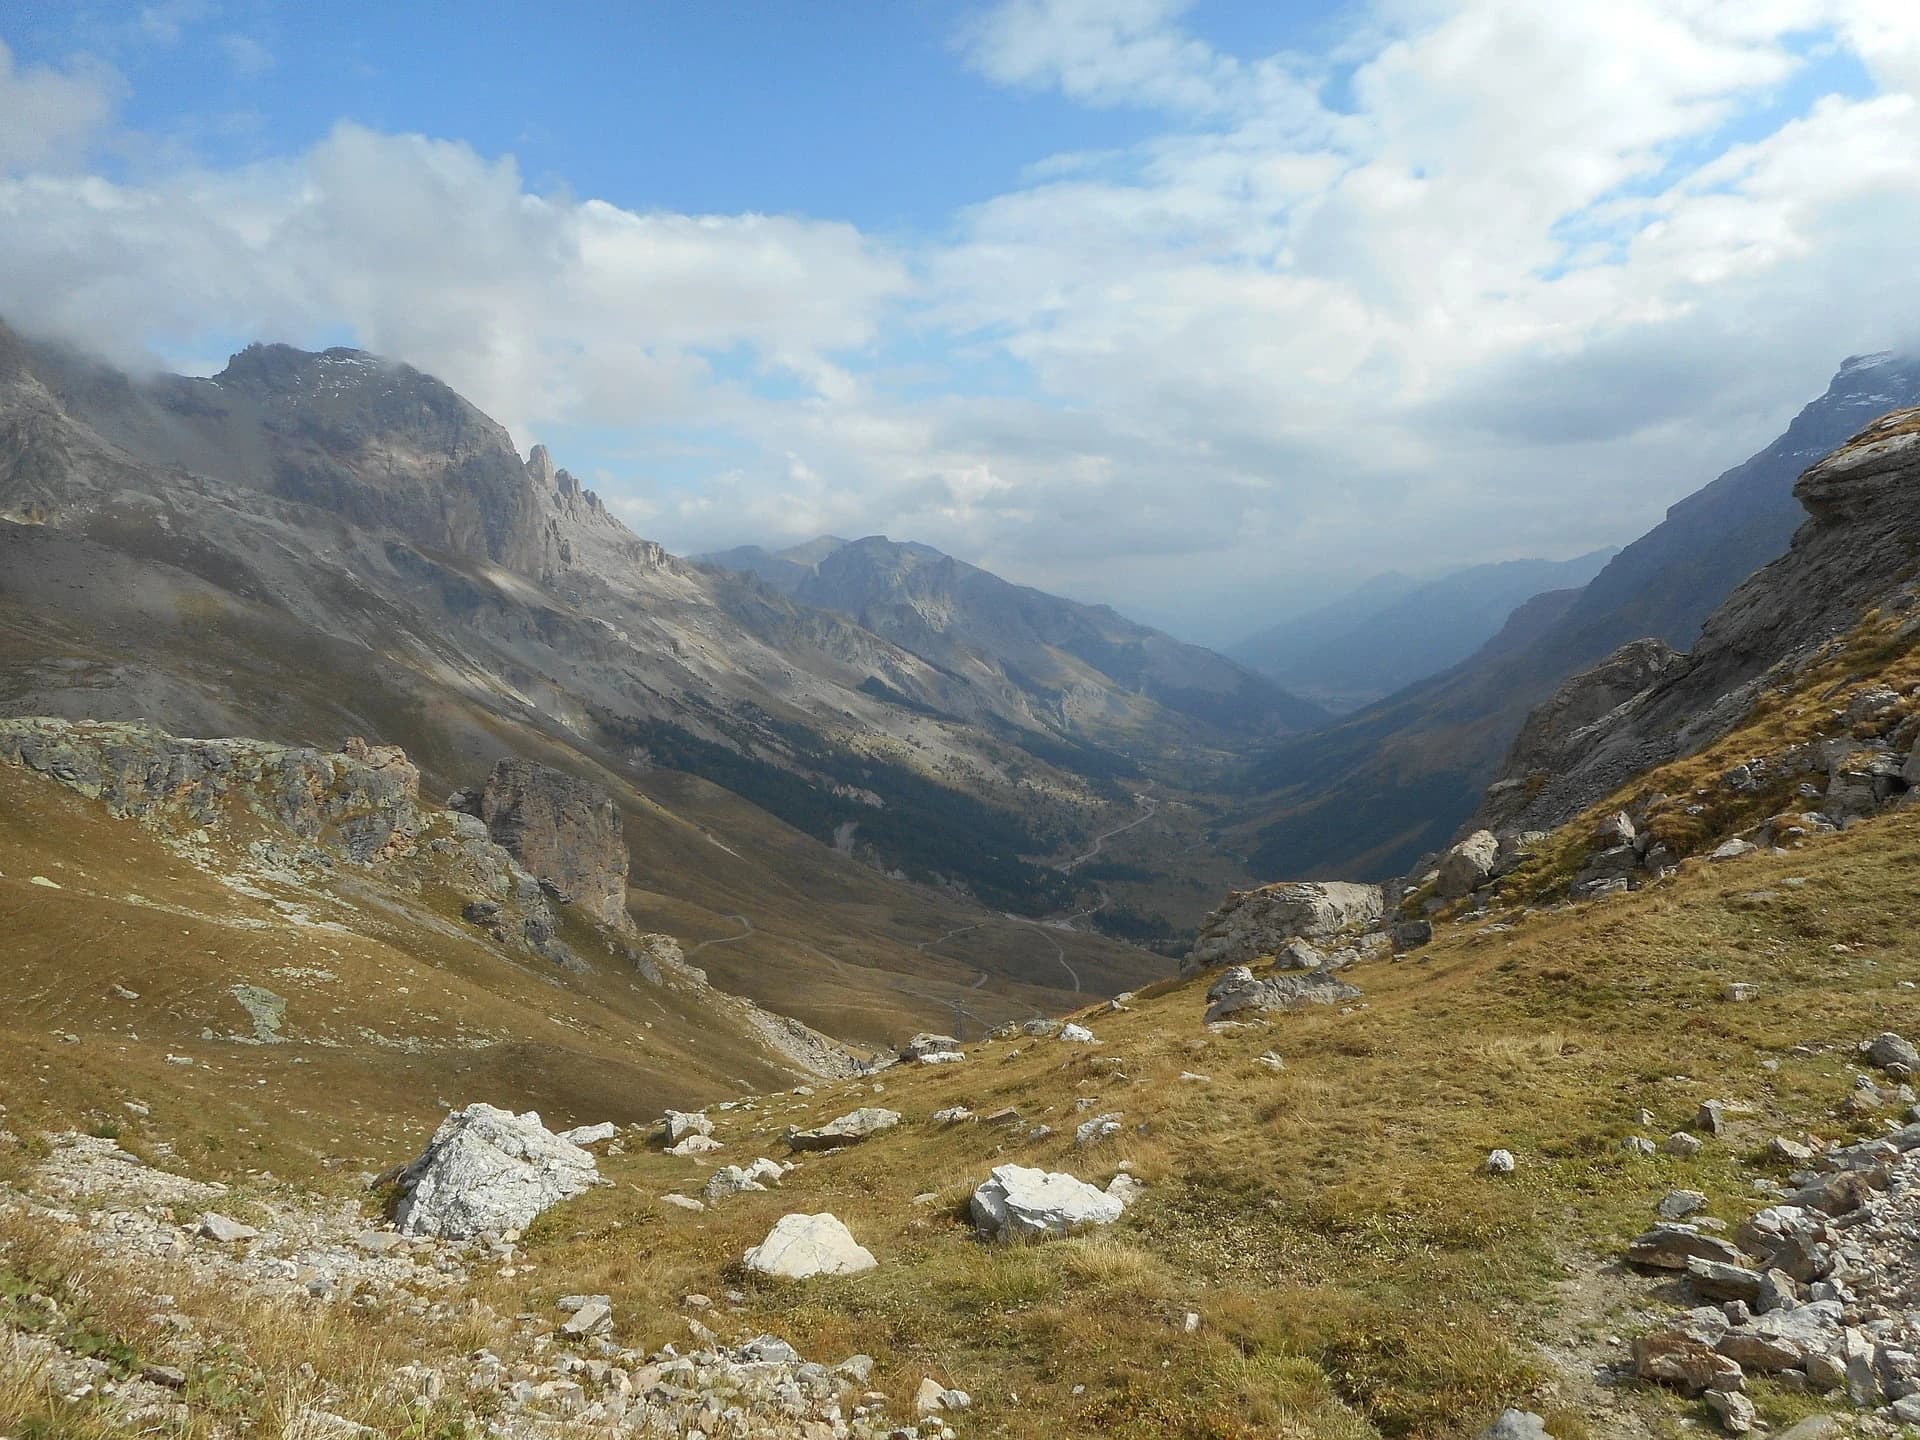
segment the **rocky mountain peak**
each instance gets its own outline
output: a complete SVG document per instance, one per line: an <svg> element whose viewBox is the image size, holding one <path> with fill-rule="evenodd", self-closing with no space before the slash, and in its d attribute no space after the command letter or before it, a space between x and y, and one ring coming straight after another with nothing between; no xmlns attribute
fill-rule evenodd
<svg viewBox="0 0 1920 1440"><path fill-rule="evenodd" d="M558 472L548 447L543 444L535 444L528 453L526 465L529 476L535 484L544 488L554 488Z"/></svg>

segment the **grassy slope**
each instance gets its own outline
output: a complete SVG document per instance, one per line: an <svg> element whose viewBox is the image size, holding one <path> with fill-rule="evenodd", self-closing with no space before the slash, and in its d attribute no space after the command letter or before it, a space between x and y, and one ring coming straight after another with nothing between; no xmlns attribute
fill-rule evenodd
<svg viewBox="0 0 1920 1440"><path fill-rule="evenodd" d="M300 923L268 901L238 893L188 864L141 828L41 779L0 767L0 963L9 1003L0 1011L0 1096L14 1125L136 1123L123 1102L141 1101L187 1165L220 1178L263 1165L289 1177L383 1165L389 1149L409 1146L452 1105L475 1099L538 1109L557 1125L650 1116L667 1104L690 1104L792 1079L735 1023L689 995L649 985L606 954L589 932L568 936L582 955L602 955L592 975L570 976L532 960L519 962L438 915L458 900L430 894L403 900L362 881L338 887L337 901L299 891L288 896L314 923ZM252 1033L232 986L256 983L289 999L284 1044L255 1046L201 1037Z"/></svg>
<svg viewBox="0 0 1920 1440"><path fill-rule="evenodd" d="M1508 932L1452 921L1417 959L1359 967L1365 1008L1276 1016L1266 1027L1207 1034L1200 982L1160 987L1124 1013L1092 1012L1097 1050L1036 1039L983 1045L960 1067L886 1074L882 1093L849 1083L719 1116L724 1161L783 1154L781 1132L871 1102L902 1110L907 1124L846 1154L808 1157L779 1193L741 1196L702 1216L660 1206L659 1193L698 1189L707 1167L646 1152L603 1162L613 1185L551 1214L529 1239L534 1271L485 1283L497 1312L547 1311L557 1293L610 1292L628 1341L652 1345L685 1336L676 1297L740 1288L745 1305L712 1321L730 1339L769 1328L825 1358L863 1349L881 1358L876 1382L904 1402L926 1372L975 1394L972 1434L1471 1436L1501 1405L1520 1400L1559 1416L1562 1437L1681 1434L1682 1403L1644 1391L1602 1401L1583 1378L1649 1290L1606 1269L1669 1186L1699 1187L1727 1221L1748 1210L1766 1139L1778 1131L1841 1138L1873 1123L1834 1119L1851 1086L1855 1040L1911 1024L1920 959L1911 880L1920 864L1920 812L1909 808L1783 854L1718 865L1696 861L1649 889L1587 906L1520 916ZM0 926L13 1001L0 1019L0 1095L11 1129L113 1121L127 1144L203 1174L241 1177L264 1170L332 1189L416 1152L447 1103L485 1097L540 1105L561 1121L641 1114L753 1079L742 1060L663 1013L635 1050L595 991L498 964L424 929L362 937L279 926L245 930L199 917L265 918L266 908L182 867L142 833L51 785L0 775ZM1002 1159L1069 1169L1103 1184L1124 1158L1151 1184L1147 1197L1111 1232L1046 1246L999 1251L974 1242L959 1212L971 1187ZM226 986L255 979L291 997L288 1033L450 1036L456 1027L557 1033L557 1043L408 1055L376 1045L248 1047L196 1038L243 1024ZM793 1287L746 1278L737 1257L786 1211L833 1210L882 1261L872 1276ZM1755 1107L1696 1160L1629 1157L1619 1145L1646 1106L1655 1136L1683 1126L1708 1097ZM983 1112L1010 1102L1059 1133L1037 1143L976 1124L936 1132L927 1117L954 1102ZM1071 1146L1079 1097L1127 1116L1123 1139L1087 1153ZM1763 1414L1786 1420L1809 1402L1756 1384ZM1511 1180L1478 1173L1495 1144L1520 1157ZM340 981L303 983L271 973L295 964L330 969ZM1722 999L1733 979L1763 987L1752 1004ZM165 898L186 916L129 904L130 892ZM1277 1075L1255 1062L1271 1047L1288 1060Z"/></svg>
<svg viewBox="0 0 1920 1440"><path fill-rule="evenodd" d="M1417 961L1363 967L1364 1010L1277 1016L1269 1027L1209 1036L1200 1023L1201 985L1171 986L1126 1013L1090 1017L1104 1044L1092 1052L1051 1041L994 1042L961 1067L887 1075L879 1098L852 1084L720 1121L729 1160L781 1154L782 1127L831 1117L864 1100L903 1110L909 1123L853 1152L809 1159L778 1194L739 1196L714 1214L686 1216L635 1198L700 1184L700 1167L656 1154L608 1162L617 1184L552 1217L537 1235L538 1282L502 1287L501 1307L538 1306L568 1287L610 1291L637 1339L674 1338L673 1296L742 1284L750 1297L737 1329L775 1328L810 1354L865 1349L883 1358L883 1386L904 1397L925 1372L972 1391L985 1434L1238 1435L1470 1435L1506 1402L1565 1409L1564 1434L1669 1433L1678 1403L1642 1394L1606 1422L1577 1419L1592 1399L1532 1349L1535 1335L1597 1360L1627 1318L1609 1313L1603 1265L1673 1185L1702 1188L1729 1221L1747 1211L1764 1141L1778 1130L1840 1136L1855 1040L1912 1021L1917 959L1911 877L1920 861L1920 816L1904 812L1809 845L1803 853L1687 870L1658 889L1535 917L1500 935L1451 926ZM1153 1184L1147 1198L1109 1234L1006 1252L977 1245L957 1213L972 1185L1002 1159L1068 1169L1104 1184L1122 1158ZM882 1261L873 1276L795 1287L747 1281L731 1263L786 1210L833 1210ZM1620 1148L1643 1105L1655 1113L1654 1135L1683 1127L1708 1097L1757 1107L1696 1160L1630 1157ZM976 1124L936 1132L926 1117L955 1102L983 1111L1011 1102L1058 1133L1034 1144ZM1128 1133L1104 1149L1076 1153L1070 1138L1080 1095L1127 1114ZM1477 1172L1491 1146L1514 1149L1520 1172L1502 1181ZM1756 1385L1764 1414L1795 1416L1806 1402ZM1760 983L1760 1000L1736 1006L1721 997L1733 979ZM1254 1063L1271 1046L1288 1059L1278 1075ZM1189 1308L1204 1318L1191 1336L1178 1323Z"/></svg>

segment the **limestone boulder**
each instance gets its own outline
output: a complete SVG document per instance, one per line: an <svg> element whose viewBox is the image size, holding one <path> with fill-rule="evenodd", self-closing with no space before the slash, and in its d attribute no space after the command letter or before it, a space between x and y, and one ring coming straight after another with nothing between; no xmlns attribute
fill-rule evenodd
<svg viewBox="0 0 1920 1440"><path fill-rule="evenodd" d="M791 1148L798 1151L829 1150L856 1143L899 1124L902 1117L898 1112L876 1107L862 1107L823 1126L805 1130L789 1130L786 1139Z"/></svg>
<svg viewBox="0 0 1920 1440"><path fill-rule="evenodd" d="M1047 1172L1036 1168L1007 1164L994 1167L989 1179L976 1188L969 1207L976 1228L984 1238L1005 1241L1052 1238L1086 1227L1110 1224L1120 1218L1126 1207L1121 1199L1063 1172Z"/></svg>
<svg viewBox="0 0 1920 1440"><path fill-rule="evenodd" d="M744 1253L743 1262L750 1271L779 1278L802 1280L824 1275L849 1275L876 1269L876 1258L857 1242L846 1226L832 1214L789 1214L778 1220L764 1240Z"/></svg>
<svg viewBox="0 0 1920 1440"><path fill-rule="evenodd" d="M449 1115L422 1153L400 1176L402 1195L395 1215L402 1233L456 1239L523 1229L544 1211L591 1188L599 1179L593 1154L546 1129L536 1112L520 1114L477 1102Z"/></svg>
<svg viewBox="0 0 1920 1440"><path fill-rule="evenodd" d="M1492 877L1498 854L1498 840L1491 830L1482 829L1475 832L1448 849L1438 862L1435 895L1442 899L1455 899L1469 894L1483 885Z"/></svg>
<svg viewBox="0 0 1920 1440"><path fill-rule="evenodd" d="M1279 953L1288 940L1327 941L1350 929L1361 929L1377 925L1384 913L1384 893L1378 885L1331 882L1282 882L1247 891L1229 893L1224 903L1205 918L1195 944L1182 966L1182 973L1193 973L1223 965L1243 964Z"/></svg>
<svg viewBox="0 0 1920 1440"><path fill-rule="evenodd" d="M1258 979L1247 966L1234 966L1222 974L1209 989L1205 1022L1212 1023L1243 1012L1283 1011L1317 1005L1341 1003L1361 998L1362 991L1325 970L1306 972L1281 972Z"/></svg>

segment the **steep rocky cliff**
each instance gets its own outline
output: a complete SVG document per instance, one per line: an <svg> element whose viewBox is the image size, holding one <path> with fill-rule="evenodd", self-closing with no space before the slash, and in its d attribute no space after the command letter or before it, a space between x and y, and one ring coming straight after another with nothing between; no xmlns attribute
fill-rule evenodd
<svg viewBox="0 0 1920 1440"><path fill-rule="evenodd" d="M1579 677L1533 714L1482 815L1510 830L1547 830L1565 822L1642 770L1701 749L1746 720L1763 694L1786 686L1827 646L1849 633L1877 606L1898 613L1913 604L1920 543L1920 410L1907 409L1884 416L1804 472L1793 490L1807 517L1786 554L1749 577L1707 620L1692 651L1679 657L1639 641L1616 654L1600 671ZM1637 678L1646 682L1629 694L1620 693ZM1618 677L1611 686L1595 683L1606 674Z"/></svg>
<svg viewBox="0 0 1920 1440"><path fill-rule="evenodd" d="M479 791L460 792L449 804L484 821L491 837L563 901L574 904L600 924L630 932L635 927L625 905L630 860L617 807L607 794L558 770L511 756L499 761Z"/></svg>
<svg viewBox="0 0 1920 1440"><path fill-rule="evenodd" d="M1517 611L1505 632L1463 663L1314 733L1277 742L1250 766L1247 801L1237 825L1258 874L1382 878L1403 872L1422 854L1446 844L1476 807L1533 707L1550 697L1567 677L1593 666L1630 640L1651 636L1678 650L1693 647L1703 621L1754 569L1780 554L1803 517L1792 493L1795 476L1880 414L1920 403L1920 358L1886 353L1844 361L1824 394L1803 408L1776 441L1671 508L1665 521L1617 555L1580 594Z"/></svg>

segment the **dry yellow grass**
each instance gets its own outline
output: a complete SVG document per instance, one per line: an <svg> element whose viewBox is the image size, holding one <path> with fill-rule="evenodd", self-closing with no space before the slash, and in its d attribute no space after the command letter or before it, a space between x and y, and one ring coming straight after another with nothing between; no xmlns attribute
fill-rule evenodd
<svg viewBox="0 0 1920 1440"><path fill-rule="evenodd" d="M850 1084L720 1117L725 1161L784 1155L781 1133L870 1102L902 1110L906 1125L839 1155L809 1156L778 1193L739 1196L706 1215L684 1215L654 1202L666 1190L696 1193L706 1168L653 1153L608 1163L617 1185L549 1218L531 1238L537 1279L497 1282L497 1308L543 1307L566 1287L613 1293L631 1339L651 1345L682 1337L677 1296L739 1286L749 1298L728 1323L742 1335L770 1328L827 1361L860 1349L882 1358L877 1383L904 1399L926 1373L974 1393L978 1431L1013 1436L1471 1435L1507 1402L1577 1412L1585 1401L1531 1347L1581 1308L1574 1292L1651 1219L1654 1200L1674 1185L1702 1189L1725 1219L1744 1215L1772 1133L1848 1135L1865 1123L1834 1118L1850 1088L1855 1040L1910 1021L1920 958L1910 879L1920 861L1920 815L1899 813L1786 855L1688 871L1679 883L1594 905L1527 916L1507 934L1449 925L1417 960L1361 967L1365 1009L1276 1016L1269 1027L1207 1035L1198 985L1170 985L1126 1013L1086 1016L1104 1043L1096 1052L1031 1038L982 1046L961 1066L886 1073L881 1092ZM1146 1200L1108 1233L1006 1251L975 1242L961 1214L970 1187L1002 1160L1066 1169L1102 1184L1124 1159L1151 1185ZM874 1275L795 1287L751 1279L736 1263L780 1213L833 1211L882 1261ZM1631 1157L1621 1146L1642 1106L1654 1111L1653 1137L1684 1126L1709 1097L1753 1105L1733 1135L1694 1160ZM1007 1103L1057 1132L1037 1143L976 1124L936 1130L926 1117L956 1102L982 1113ZM1072 1124L1105 1109L1124 1111L1128 1130L1104 1148L1075 1150ZM1520 1172L1503 1181L1479 1173L1491 1147L1515 1150ZM1678 1403L1650 1393L1631 1402L1664 1425ZM1732 1005L1722 995L1733 979L1760 984L1759 1000ZM1806 1402L1762 1391L1763 1409L1786 1419ZM1586 1323L1595 1359L1622 1317ZM1277 1075L1254 1062L1269 1047L1288 1059Z"/></svg>

